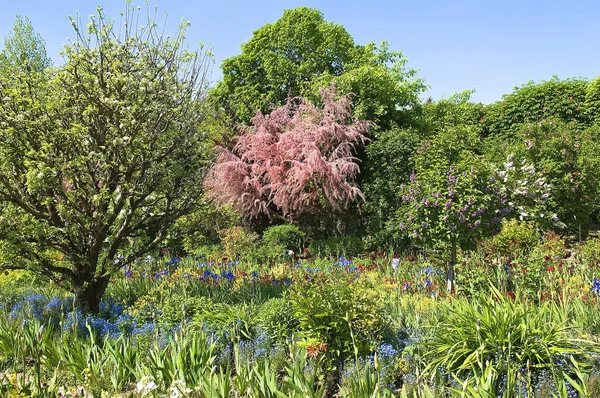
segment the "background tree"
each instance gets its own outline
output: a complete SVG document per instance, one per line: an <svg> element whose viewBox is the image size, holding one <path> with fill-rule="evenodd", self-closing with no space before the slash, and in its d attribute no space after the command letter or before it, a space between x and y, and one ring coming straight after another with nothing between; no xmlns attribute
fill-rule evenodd
<svg viewBox="0 0 600 398"><path fill-rule="evenodd" d="M370 174L365 180L362 187L366 197L366 202L364 206L367 229L375 245L380 247L393 246L398 249L409 244L408 236L400 229L398 223L389 222L390 214L394 214L402 205L401 187L409 183L409 178L414 168L413 158L422 143L448 129L465 128L476 136L480 133L479 121L482 116L482 105L470 102L472 91L466 91L438 101L428 101L413 113L412 127L402 128L398 127L374 133L374 139L366 149L367 156L366 165Z"/></svg>
<svg viewBox="0 0 600 398"><path fill-rule="evenodd" d="M120 26L116 26L99 9L85 29L72 20L78 41L65 46L66 64L55 71L16 73L9 79L1 78L0 125L0 269L29 269L45 276L74 293L82 311L97 311L100 300L114 271L158 246L169 227L176 219L192 210L200 193L205 167L205 141L198 129L204 115L203 105L207 59L204 51L189 52L184 47L185 25L181 26L172 39L162 36L153 16L145 27L137 26L137 11L129 7Z"/></svg>
<svg viewBox="0 0 600 398"><path fill-rule="evenodd" d="M301 218L308 215L313 218L331 219L331 210L337 210L363 195L354 182L359 169L352 152L356 144L364 141L370 124L365 121L352 122L350 101L348 95L336 100L337 93L334 88L323 90L323 108L318 108L304 100L297 104L291 99L283 106L274 110L268 115L258 114L252 119L253 129L245 129L232 150L222 148L217 163L210 172L206 184L214 198L220 203L230 203L242 214L251 219L256 219L264 215L302 224Z"/></svg>
<svg viewBox="0 0 600 398"><path fill-rule="evenodd" d="M7 35L4 40L4 47L0 55L0 71L8 71L17 69L41 72L46 68L52 66L52 62L47 55L45 47L45 42L40 34L36 33L28 17L17 16L12 32Z"/></svg>
<svg viewBox="0 0 600 398"><path fill-rule="evenodd" d="M399 52L390 51L385 43L378 47L372 43L365 46L356 45L351 35L340 25L326 21L320 11L305 7L300 7L292 10L285 10L282 18L255 31L251 39L242 45L242 54L226 59L222 65L223 77L211 94L214 102L237 122L247 124L259 109L264 114L276 106L284 105L289 97L304 96L316 103L320 100L320 89L327 87L334 81L342 94L353 92L354 116L359 119L371 120L378 125L386 125L404 109L418 103L418 96L424 88L422 80L413 78L417 72L406 67L407 59Z"/></svg>
<svg viewBox="0 0 600 398"><path fill-rule="evenodd" d="M548 119L556 119L567 123L576 122L583 128L590 125L590 119L584 107L588 85L588 80L577 78L561 80L556 76L548 81L543 81L539 84L532 81L520 87L515 87L512 93L503 96L502 100L485 107L485 116L482 121L483 133L487 136L499 135L503 138L517 138L523 123L532 123Z"/></svg>

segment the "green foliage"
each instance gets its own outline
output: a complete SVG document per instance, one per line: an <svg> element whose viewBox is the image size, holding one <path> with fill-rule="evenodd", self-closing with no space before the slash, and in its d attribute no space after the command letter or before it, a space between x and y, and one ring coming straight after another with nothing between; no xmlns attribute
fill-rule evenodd
<svg viewBox="0 0 600 398"><path fill-rule="evenodd" d="M196 254L200 251L205 250L204 247L219 243L219 231L224 229L242 225L243 221L237 212L236 212L229 206L216 206L213 202L208 202L204 196L199 201L198 208L193 212L184 216L177 220L171 233L173 235L182 242L183 247L187 253L192 253Z"/></svg>
<svg viewBox="0 0 600 398"><path fill-rule="evenodd" d="M35 72L42 72L47 68L52 66L52 62L47 55L44 41L40 34L36 33L29 19L18 14L11 33L4 38L4 47L0 55L0 72L4 73Z"/></svg>
<svg viewBox="0 0 600 398"><path fill-rule="evenodd" d="M480 298L474 302L458 299L453 301L447 317L438 321L433 336L421 345L424 351L423 358L427 363L426 370L430 375L434 375L444 368L446 373L464 377L475 371L480 374L490 365L500 374L506 374L523 366L525 370L562 369L563 373L575 375L582 366L581 347L588 343L572 339L568 326L555 317L551 305L546 303L534 308L519 300L513 301L503 297L498 291L493 295L482 294ZM502 390L499 377L493 386L495 392ZM511 390L506 385L505 390Z"/></svg>
<svg viewBox="0 0 600 398"><path fill-rule="evenodd" d="M217 103L229 112L237 122L248 123L258 110L266 114L272 105L283 105L289 96L293 97L303 95L314 77L328 71L335 75L342 73L351 56L350 52L354 47L353 39L342 26L325 21L322 13L315 9L301 7L291 10L285 10L283 16L273 24L268 24L257 30L249 41L243 44L241 54L225 60L222 65L223 81L218 84L212 94Z"/></svg>
<svg viewBox="0 0 600 398"><path fill-rule="evenodd" d="M321 240L316 239L312 240L309 246L309 252L316 255L323 256L353 256L361 254L364 250L363 246L363 242L360 237L349 235L343 235L339 236L334 236Z"/></svg>
<svg viewBox="0 0 600 398"><path fill-rule="evenodd" d="M400 52L390 51L386 43L378 46L372 43L365 46L355 45L353 38L341 25L326 21L320 11L305 7L300 7L290 10L285 10L283 16L272 24L268 24L255 31L251 39L242 45L242 53L226 60L222 63L223 77L211 94L213 102L235 121L247 124L258 110L267 113L272 105L283 105L289 97L303 96L319 100L319 90L335 82L340 90L341 94L354 93L355 115L375 122L385 127L403 112L402 108L417 104L419 93L425 88L421 79L414 79L416 72L406 67L407 60Z"/></svg>
<svg viewBox="0 0 600 398"><path fill-rule="evenodd" d="M405 125L410 121L412 111L408 109L418 106L419 102L419 96L425 89L423 79L416 78L417 70L407 67L408 60L400 51L391 51L387 42L383 41L379 46L371 42L364 46L356 46L350 53L350 59L343 72L338 75L326 70L321 76L315 76L312 91L312 98L318 99L318 89L334 83L341 93L352 93L354 108L353 115L359 119L370 120L382 131L386 131L396 125Z"/></svg>
<svg viewBox="0 0 600 398"><path fill-rule="evenodd" d="M334 362L353 354L363 355L370 350L389 324L387 317L384 311L384 303L379 291L365 278L359 278L354 281L355 275L339 272L329 280L322 278L315 278L304 284L291 286L289 298L294 315L298 321L300 335L305 339L305 344L323 352L327 359ZM336 367L336 362L328 364Z"/></svg>
<svg viewBox="0 0 600 398"><path fill-rule="evenodd" d="M422 108L421 116L423 120L421 123L426 131L434 134L449 128L461 126L471 126L479 128L480 123L485 114L483 104L470 102L471 97L475 90L468 90L462 92L453 94L449 98L439 100L434 102L430 100L425 103Z"/></svg>
<svg viewBox="0 0 600 398"><path fill-rule="evenodd" d="M550 119L556 119L566 123L575 122L582 126L590 125L590 120L586 114L584 104L586 100L586 90L588 90L588 81L583 79L569 79L561 80L556 77L538 84L532 81L521 87L516 87L511 94L504 95L503 99L485 108L485 116L482 121L482 125L485 135L499 135L506 138L516 138L523 123L534 123Z"/></svg>
<svg viewBox="0 0 600 398"><path fill-rule="evenodd" d="M284 297L280 298L272 298L261 305L259 309L258 316L260 327L270 336L276 341L285 342L297 329L298 323L293 313L289 300Z"/></svg>
<svg viewBox="0 0 600 398"><path fill-rule="evenodd" d="M184 323L193 318L196 314L200 313L213 306L213 303L211 299L206 297L192 297L181 294L171 294L161 301L155 309L161 312L160 318L160 323L170 327Z"/></svg>
<svg viewBox="0 0 600 398"><path fill-rule="evenodd" d="M230 261L239 260L244 258L248 258L257 247L258 235L241 227L237 226L221 230L218 232L221 239L221 243L223 247L223 253Z"/></svg>
<svg viewBox="0 0 600 398"><path fill-rule="evenodd" d="M493 238L490 243L500 253L505 255L515 253L527 253L533 249L538 243L540 241L541 237L537 227L534 222L520 222L513 219L503 223L500 233Z"/></svg>
<svg viewBox="0 0 600 398"><path fill-rule="evenodd" d="M415 171L411 178L411 182L401 190L403 205L390 222L398 224L401 230L407 232L430 247L445 242L456 242L462 247L472 246L476 238L495 232L499 225L499 212L507 207L506 198L500 191L499 182L494 176L492 168L476 153L481 140L475 129L467 126L449 128L440 132L429 141L425 141L414 157Z"/></svg>
<svg viewBox="0 0 600 398"><path fill-rule="evenodd" d="M364 206L366 212L365 216L369 229L379 247L384 247L398 235L397 224L385 224L389 218L401 205L401 199L398 194L402 185L408 183L410 174L413 168L412 156L417 150L420 139L420 131L413 129L404 129L394 128L389 130L377 132L373 141L369 144L366 150L367 156L366 166L368 175L363 184L363 191L366 197L366 202Z"/></svg>
<svg viewBox="0 0 600 398"><path fill-rule="evenodd" d="M264 245L270 248L287 250L291 250L297 253L302 252L305 235L297 226L289 224L284 225L281 225L269 227L264 231L262 239Z"/></svg>
<svg viewBox="0 0 600 398"><path fill-rule="evenodd" d="M0 109L0 268L25 268L40 273L76 294L82 310L96 312L101 298L113 272L157 247L176 219L192 211L203 187L201 183L207 163L208 151L204 136L199 130L204 116L203 103L207 57L205 50L187 51L184 42L186 26L182 26L172 38L165 38L151 15L145 29L139 29L135 21L139 11L130 5L121 28L104 15L101 7L85 29L72 22L77 40L64 47L65 64L58 69L33 73L18 72L0 78L0 89L3 93Z"/></svg>
<svg viewBox="0 0 600 398"><path fill-rule="evenodd" d="M592 238L587 240L578 248L585 263L589 264L590 267L600 269L600 238Z"/></svg>
<svg viewBox="0 0 600 398"><path fill-rule="evenodd" d="M600 122L600 76L592 80L587 87L585 95L585 111L587 116L592 123L599 124Z"/></svg>
<svg viewBox="0 0 600 398"><path fill-rule="evenodd" d="M519 149L521 157L529 163L533 163L537 170L541 171L552 188L549 200L549 211L557 214L561 222L565 224L569 232L579 233L579 227L584 237L588 233L591 213L597 202L596 196L598 191L599 171L590 167L586 163L597 164L597 153L592 155L592 148L597 149L599 144L598 135L591 132L581 132L574 123L566 124L553 119L543 122L523 125L522 132L523 140Z"/></svg>

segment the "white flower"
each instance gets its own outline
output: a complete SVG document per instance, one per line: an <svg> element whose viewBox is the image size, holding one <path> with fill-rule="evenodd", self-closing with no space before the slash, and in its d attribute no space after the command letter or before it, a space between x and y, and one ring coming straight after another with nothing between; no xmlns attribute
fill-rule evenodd
<svg viewBox="0 0 600 398"><path fill-rule="evenodd" d="M292 257L293 255L294 257L294 251L290 250L288 252L288 256Z"/></svg>
<svg viewBox="0 0 600 398"><path fill-rule="evenodd" d="M136 388L136 392L140 393L142 397L149 395L152 391L156 390L158 387L154 380L151 376L145 376L137 383Z"/></svg>
<svg viewBox="0 0 600 398"><path fill-rule="evenodd" d="M394 258L392 261L392 267L394 270L398 267L400 260L398 258Z"/></svg>
<svg viewBox="0 0 600 398"><path fill-rule="evenodd" d="M170 397L173 398L178 398L188 396L192 391L192 390L186 387L186 384L184 380L174 380L171 385L169 391L170 389Z"/></svg>

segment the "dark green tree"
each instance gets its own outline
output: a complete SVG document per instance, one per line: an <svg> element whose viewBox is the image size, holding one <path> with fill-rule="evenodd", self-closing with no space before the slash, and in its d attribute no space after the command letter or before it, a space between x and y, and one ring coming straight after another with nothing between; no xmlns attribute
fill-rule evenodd
<svg viewBox="0 0 600 398"><path fill-rule="evenodd" d="M372 43L365 46L356 45L351 35L340 25L326 21L319 10L304 7L284 11L282 18L255 31L251 39L242 45L242 54L226 59L222 65L223 79L212 92L212 98L216 106L225 111L235 122L247 124L257 111L268 113L273 107L284 105L289 97L303 96L317 103L320 99L319 90L335 82L341 94L353 93L354 114L358 119L370 120L379 125L386 125L402 111L418 102L418 95L425 88L421 79L414 79L416 72L406 67L406 58L399 52L390 51L384 42L380 47Z"/></svg>
<svg viewBox="0 0 600 398"><path fill-rule="evenodd" d="M588 86L588 81L584 79L570 79L560 80L556 76L549 80L539 83L531 82L520 87L515 87L512 93L503 96L502 100L495 103L485 108L485 116L482 121L483 133L487 136L499 135L504 138L516 138L520 132L521 127L523 123L534 122L550 119L556 119L566 123L575 122L583 128L590 125L589 115L585 111L586 93Z"/></svg>
<svg viewBox="0 0 600 398"><path fill-rule="evenodd" d="M85 28L71 20L78 40L65 47L65 65L56 70L13 73L10 79L0 78L0 205L0 269L28 269L43 275L74 293L83 312L98 311L100 300L114 272L157 247L174 221L193 210L201 190L206 161L206 141L199 129L204 116L203 106L207 58L204 50L188 51L184 45L185 24L170 38L163 35L153 16L145 27L137 26L137 11L128 7L122 26L117 26L99 9Z"/></svg>

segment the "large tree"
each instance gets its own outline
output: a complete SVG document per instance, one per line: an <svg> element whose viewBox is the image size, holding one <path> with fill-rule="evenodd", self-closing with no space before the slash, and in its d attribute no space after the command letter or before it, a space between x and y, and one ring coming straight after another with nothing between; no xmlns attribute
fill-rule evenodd
<svg viewBox="0 0 600 398"><path fill-rule="evenodd" d="M13 30L5 37L3 50L0 54L0 71L7 71L17 69L21 69L29 71L41 72L46 68L52 65L52 63L46 52L45 46L45 42L40 34L36 33L29 19L23 16L17 15Z"/></svg>
<svg viewBox="0 0 600 398"><path fill-rule="evenodd" d="M184 45L185 25L181 26L172 38L163 35L153 16L145 27L137 25L137 11L129 7L120 27L103 15L101 7L85 28L71 20L78 40L64 47L65 65L58 69L32 73L17 70L0 80L0 214L0 269L28 269L46 276L74 293L82 311L96 311L113 272L156 247L177 218L191 211L200 192L205 168L205 140L198 129L202 120L207 58L203 49L189 52Z"/></svg>
<svg viewBox="0 0 600 398"><path fill-rule="evenodd" d="M406 66L407 60L400 52L390 51L386 43L379 46L372 43L363 46L355 44L352 36L340 25L326 21L320 11L305 7L285 11L283 16L272 24L268 24L255 31L251 39L242 45L241 54L225 60L222 65L223 79L212 92L212 98L218 107L228 113L235 122L248 124L257 111L267 113L275 106L285 105L288 97L304 96L317 103L320 99L319 90L335 82L341 94L353 93L354 116L371 121L384 128L405 109L414 106L418 101L418 95L425 88L421 79L414 79L416 72Z"/></svg>

